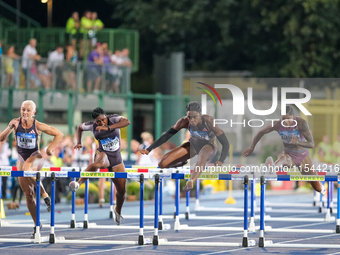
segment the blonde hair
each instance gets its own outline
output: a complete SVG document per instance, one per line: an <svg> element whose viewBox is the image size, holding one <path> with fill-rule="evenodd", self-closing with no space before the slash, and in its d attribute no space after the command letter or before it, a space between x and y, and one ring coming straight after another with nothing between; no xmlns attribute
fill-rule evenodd
<svg viewBox="0 0 340 255"><path fill-rule="evenodd" d="M143 140L144 141L148 140L149 139L153 139L153 137L151 133L147 132L143 132L141 135L141 137Z"/></svg>
<svg viewBox="0 0 340 255"><path fill-rule="evenodd" d="M21 105L21 107L26 104L30 105L33 109L33 111L36 111L36 103L35 105L34 101L30 100L25 100L27 101L23 101Z"/></svg>

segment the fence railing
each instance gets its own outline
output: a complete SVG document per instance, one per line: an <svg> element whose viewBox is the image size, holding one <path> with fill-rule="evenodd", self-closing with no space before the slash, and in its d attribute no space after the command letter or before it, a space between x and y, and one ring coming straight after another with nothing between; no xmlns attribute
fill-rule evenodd
<svg viewBox="0 0 340 255"><path fill-rule="evenodd" d="M114 109L107 109L104 104L108 100L123 99L126 106L126 112L116 112L124 115L130 120L130 124L127 128L127 134L126 134L128 149L127 147L128 155L128 159L129 161L131 152L130 143L133 138L134 129L138 126L142 126L142 123L134 122L134 110L139 110L134 107L134 103L137 103L141 100L148 100L149 104L154 104L154 111L152 115L155 116L153 123L155 138L159 138L163 132L167 130L170 126L174 124L175 122L170 125L164 122L164 117L169 118L169 114L166 114L168 110L170 101L172 106L172 116L177 120L186 114L185 106L190 100L190 95L162 95L161 93L151 94L135 94L131 92L120 94L116 94L108 95L102 91L85 100L98 101L96 105L110 112L115 112ZM63 97L67 97L68 104L67 111L68 134L73 134L74 130L74 118L73 118L75 109L80 101L75 100L75 98L79 97L80 93L72 91L52 91L56 93L62 93ZM12 88L0 89L0 100L2 95L7 89L6 96L8 97L6 115L8 122L14 118L14 113L19 114L18 109L21 106L14 107L15 103L14 98L19 98L16 94L19 90ZM30 92L30 98L37 98L36 104L37 106L37 120L43 122L45 117L44 112L44 97L46 93L50 93L51 91L40 90L35 92ZM10 145L12 140L11 136L9 141ZM36 93L38 95L33 95L32 93Z"/></svg>
<svg viewBox="0 0 340 255"><path fill-rule="evenodd" d="M43 56L47 56L48 52L52 51L59 45L64 46L71 43L71 39L69 34L67 34L65 28L6 28L3 32L3 41L8 45L15 45L17 53L21 54L24 48L28 43L31 38L37 39L37 44L36 48L39 54ZM133 65L132 71L135 72L139 70L139 36L138 31L134 30L120 29L103 29L98 31L96 35L97 41L102 43L104 42L108 43L108 48L113 52L116 50L121 50L125 48L129 49L130 53L129 55ZM92 44L88 34L84 33L77 36L77 47L84 58L91 52L95 45Z"/></svg>
<svg viewBox="0 0 340 255"><path fill-rule="evenodd" d="M47 59L42 59L38 61L17 59L10 58L6 56L2 56L0 64L0 74L1 80L0 88L13 87L17 89L34 90L72 90L76 92L86 92L103 91L106 93L127 93L130 89L130 83L131 67L117 66L111 63L103 65L98 65L93 62L70 62L66 61L49 63Z"/></svg>

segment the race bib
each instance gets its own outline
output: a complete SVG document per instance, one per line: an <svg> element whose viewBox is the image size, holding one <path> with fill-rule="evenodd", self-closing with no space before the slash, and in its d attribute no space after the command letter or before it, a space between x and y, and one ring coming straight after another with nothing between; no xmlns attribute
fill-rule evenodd
<svg viewBox="0 0 340 255"><path fill-rule="evenodd" d="M17 145L22 148L25 149L34 149L36 146L36 140L37 142L36 134L23 133L19 133L18 131L17 136Z"/></svg>
<svg viewBox="0 0 340 255"><path fill-rule="evenodd" d="M102 144L103 150L108 151L115 151L119 149L119 139L116 135L115 139L109 138L105 138L107 139L100 140L101 144Z"/></svg>

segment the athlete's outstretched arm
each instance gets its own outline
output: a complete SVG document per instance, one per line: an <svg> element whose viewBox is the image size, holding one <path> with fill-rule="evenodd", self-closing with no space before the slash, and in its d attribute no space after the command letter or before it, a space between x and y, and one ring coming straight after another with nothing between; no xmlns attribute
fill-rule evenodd
<svg viewBox="0 0 340 255"><path fill-rule="evenodd" d="M113 120L112 121L114 124L111 125L106 127L104 126L97 126L96 129L97 130L100 132L102 130L106 131L111 130L118 128L123 128L129 125L130 125L130 121L127 118L119 116L120 117L112 117Z"/></svg>
<svg viewBox="0 0 340 255"><path fill-rule="evenodd" d="M152 144L146 149L143 149L139 151L141 154L145 154L147 155L154 149L160 146L167 141L175 134L180 130L184 128L188 128L188 126L189 122L188 117L182 117L182 118L178 120L174 126L173 126Z"/></svg>
<svg viewBox="0 0 340 255"><path fill-rule="evenodd" d="M307 142L302 141L298 141L297 137L293 136L291 143L292 143L299 146L307 148L314 148L314 142L313 137L310 131L307 121L303 119L300 120L302 120L302 124L300 128L299 126L299 130L304 137L305 137L306 141Z"/></svg>
<svg viewBox="0 0 340 255"><path fill-rule="evenodd" d="M275 122L269 124L263 127L255 136L250 147L244 150L243 150L242 154L244 158L245 157L250 156L253 151L256 145L261 139L264 135L273 131L278 130L280 122L279 121L275 121Z"/></svg>
<svg viewBox="0 0 340 255"><path fill-rule="evenodd" d="M45 133L51 136L54 136L53 140L49 147L46 149L46 153L48 156L52 156L52 150L59 144L63 137L63 136L62 132L55 128L45 124L37 121L37 130Z"/></svg>
<svg viewBox="0 0 340 255"><path fill-rule="evenodd" d="M214 133L218 140L221 144L222 145L222 149L221 154L219 160L215 162L216 167L217 166L221 166L228 155L229 149L229 142L225 134L222 129L221 130L217 124L214 125L214 118L210 116L206 115L205 114L205 118L209 127Z"/></svg>
<svg viewBox="0 0 340 255"><path fill-rule="evenodd" d="M4 131L0 133L0 142L5 141L9 135L12 131L14 129L15 131L19 124L19 119L13 119L9 124Z"/></svg>

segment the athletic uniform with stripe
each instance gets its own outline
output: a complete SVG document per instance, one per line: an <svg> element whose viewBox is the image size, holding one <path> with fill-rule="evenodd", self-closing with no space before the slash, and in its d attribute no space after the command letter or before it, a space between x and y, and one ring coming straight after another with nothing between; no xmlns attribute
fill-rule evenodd
<svg viewBox="0 0 340 255"><path fill-rule="evenodd" d="M108 131L101 130L100 133L96 128L98 125L94 121L90 121L82 124L81 126L84 131L93 131L94 137L98 140L99 146L96 152L104 152L108 157L110 164L110 168L118 165L122 163L122 160L120 146L120 128L118 128ZM107 116L108 120L108 125L113 125L119 122L121 116L117 115L118 114L115 114Z"/></svg>
<svg viewBox="0 0 340 255"><path fill-rule="evenodd" d="M26 129L22 127L22 119L20 116L19 120L19 124L16 130L15 134L17 143L17 147L18 157L19 162L24 163L29 157L38 155L40 154L39 150L38 143L39 134L36 128L36 121L34 118L33 125L28 129Z"/></svg>
<svg viewBox="0 0 340 255"><path fill-rule="evenodd" d="M301 135L297 125L293 127L284 127L281 122L278 132L281 138L281 139L284 144L289 144L292 139L293 135L298 138L298 141L306 141L306 140L302 134ZM305 148L301 150L294 150L289 148L285 148L284 151L287 154L291 156L291 157L294 161L297 167L298 166L299 166L304 158L308 156L310 156L309 149ZM298 124L297 123L296 117L294 117L294 123Z"/></svg>
<svg viewBox="0 0 340 255"><path fill-rule="evenodd" d="M196 154L198 154L201 149L206 145L208 144L212 147L215 152L217 147L215 141L215 135L213 131L209 129L208 125L206 124L206 120L203 114L202 117L202 123L195 126L190 125L190 122L188 128L188 129L190 133L190 137L189 141L192 146L194 149Z"/></svg>

